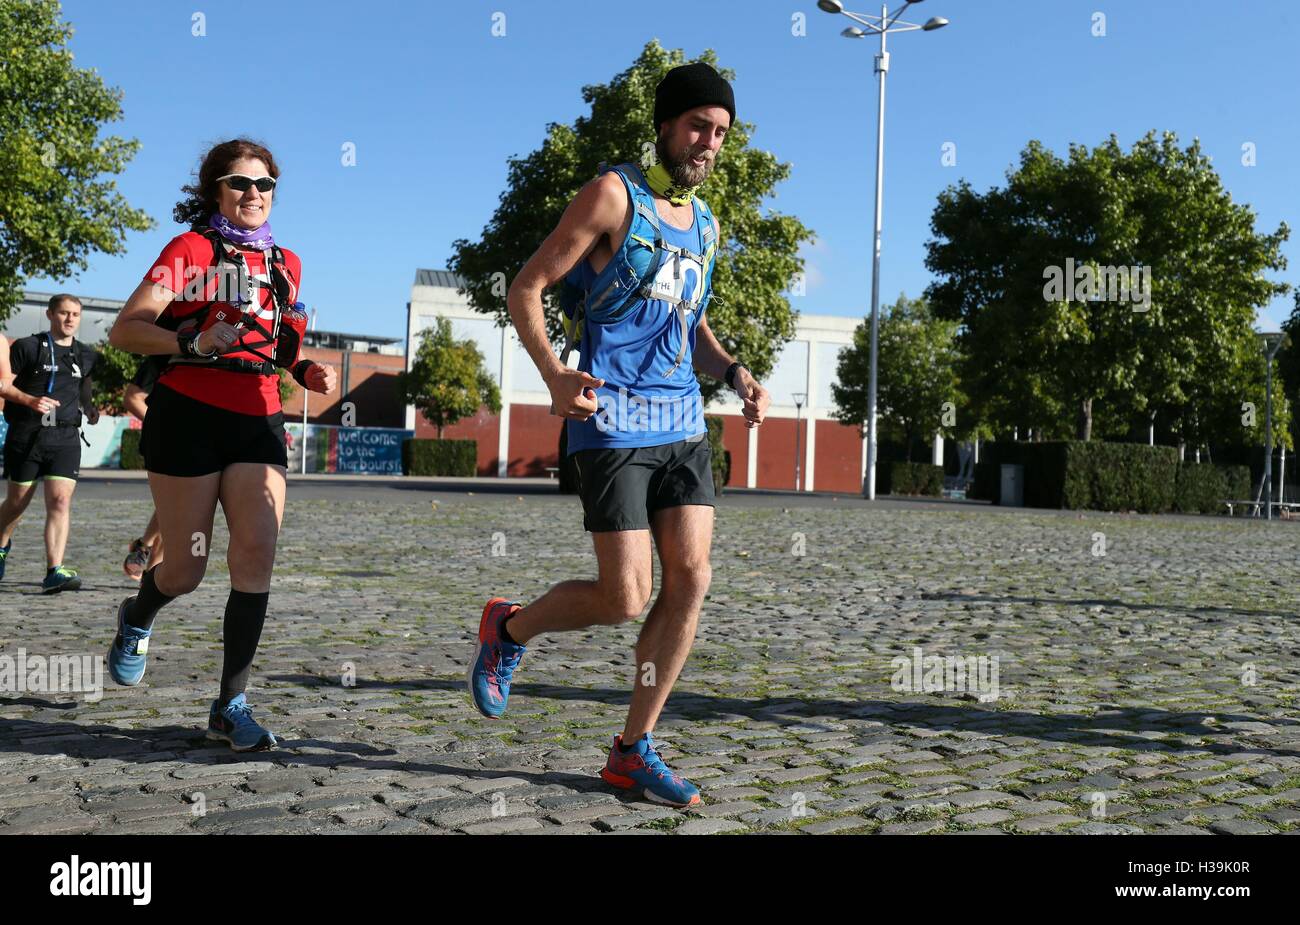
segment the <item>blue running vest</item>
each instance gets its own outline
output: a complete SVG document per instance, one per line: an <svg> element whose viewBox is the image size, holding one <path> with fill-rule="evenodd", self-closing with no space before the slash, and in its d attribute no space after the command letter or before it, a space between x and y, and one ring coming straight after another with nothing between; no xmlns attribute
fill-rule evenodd
<svg viewBox="0 0 1300 925"><path fill-rule="evenodd" d="M709 302L714 236L711 212L697 197L692 200L694 220L689 229L675 228L656 214L646 215L646 203L653 210L653 195L640 170L631 164L616 168L626 184L635 215L626 239L601 274L596 274L584 258L571 281L588 294L600 279L623 271L632 285L638 276L642 285L617 306L616 317L600 317L589 311L582 319L579 368L606 383L596 391L597 412L585 422L568 420L567 447L569 454L583 449L657 446L681 441L704 434L703 401L692 363L697 326ZM658 224L658 247L645 231L646 223Z"/></svg>

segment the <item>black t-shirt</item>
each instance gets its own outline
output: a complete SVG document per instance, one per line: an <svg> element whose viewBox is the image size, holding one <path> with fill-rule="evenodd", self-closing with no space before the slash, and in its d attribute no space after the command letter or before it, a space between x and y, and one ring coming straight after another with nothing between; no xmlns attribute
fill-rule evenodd
<svg viewBox="0 0 1300 925"><path fill-rule="evenodd" d="M36 397L48 394L60 403L56 413L56 421L66 429L78 427L81 421L80 392L83 379L89 376L99 355L92 348L75 340L69 345L59 345L43 333L13 340L10 349L10 361L16 389ZM5 403L4 415L12 430L25 431L40 426L42 415L11 400ZM53 343L53 363L50 349Z"/></svg>

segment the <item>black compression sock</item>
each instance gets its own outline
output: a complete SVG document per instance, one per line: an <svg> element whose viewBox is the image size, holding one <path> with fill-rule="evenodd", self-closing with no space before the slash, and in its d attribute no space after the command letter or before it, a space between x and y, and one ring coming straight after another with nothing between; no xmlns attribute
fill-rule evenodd
<svg viewBox="0 0 1300 925"><path fill-rule="evenodd" d="M514 616L513 612L509 617L505 618L500 625L498 631L502 640L513 645L519 645L509 633L507 628L509 620Z"/></svg>
<svg viewBox="0 0 1300 925"><path fill-rule="evenodd" d="M139 592L132 603L126 610L123 621L128 625L142 629L150 629L157 613L162 607L174 599L158 590L155 583L154 574L158 566L147 570L142 578Z"/></svg>
<svg viewBox="0 0 1300 925"><path fill-rule="evenodd" d="M224 658L219 703L223 707L232 699L245 691L254 656L258 647L268 605L269 592L243 592L232 589L226 606L223 629L224 633Z"/></svg>

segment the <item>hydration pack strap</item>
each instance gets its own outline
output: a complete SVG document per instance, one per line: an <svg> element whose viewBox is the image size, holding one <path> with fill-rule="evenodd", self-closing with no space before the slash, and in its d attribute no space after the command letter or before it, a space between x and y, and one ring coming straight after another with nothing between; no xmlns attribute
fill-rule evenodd
<svg viewBox="0 0 1300 925"><path fill-rule="evenodd" d="M168 362L168 366L188 365L214 368L237 372L264 375L275 375L275 367L273 362L268 360L258 361L235 357L231 358L218 356L210 359L180 356L172 356Z"/></svg>

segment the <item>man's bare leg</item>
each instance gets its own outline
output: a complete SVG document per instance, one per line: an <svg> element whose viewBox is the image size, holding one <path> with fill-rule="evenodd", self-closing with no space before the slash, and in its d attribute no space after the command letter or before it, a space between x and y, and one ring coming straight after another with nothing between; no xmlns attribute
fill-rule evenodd
<svg viewBox="0 0 1300 925"><path fill-rule="evenodd" d="M633 694L622 739L626 743L636 742L646 733L652 731L693 645L701 606L711 580L710 554L714 509L703 504L660 509L654 515L652 528L661 566L661 587L636 643L636 668Z"/></svg>
<svg viewBox="0 0 1300 925"><path fill-rule="evenodd" d="M6 498L0 505L0 546L8 545L18 522L35 495L35 482L23 483L8 481Z"/></svg>
<svg viewBox="0 0 1300 925"><path fill-rule="evenodd" d="M632 530L592 533L598 565L597 580L568 580L554 586L534 602L519 610L507 621L506 630L514 641L522 645L541 633L571 631L595 625L610 625L630 621L640 616L651 594L653 577L650 530Z"/></svg>
<svg viewBox="0 0 1300 925"><path fill-rule="evenodd" d="M44 481L44 497L46 509L45 542L47 557L47 567L52 568L62 564L68 538L72 498L77 482L72 479L47 476Z"/></svg>
<svg viewBox="0 0 1300 925"><path fill-rule="evenodd" d="M661 590L647 618L636 645L636 678L623 741L633 742L652 729L693 645L700 607L712 577L709 561L714 514L712 506L694 505L659 510L651 526L662 569ZM506 630L517 643L524 644L540 633L581 629L593 625L622 623L639 617L651 592L652 580L649 545L652 531L622 531L592 534L600 567L597 581L572 580L560 583L508 620Z"/></svg>

